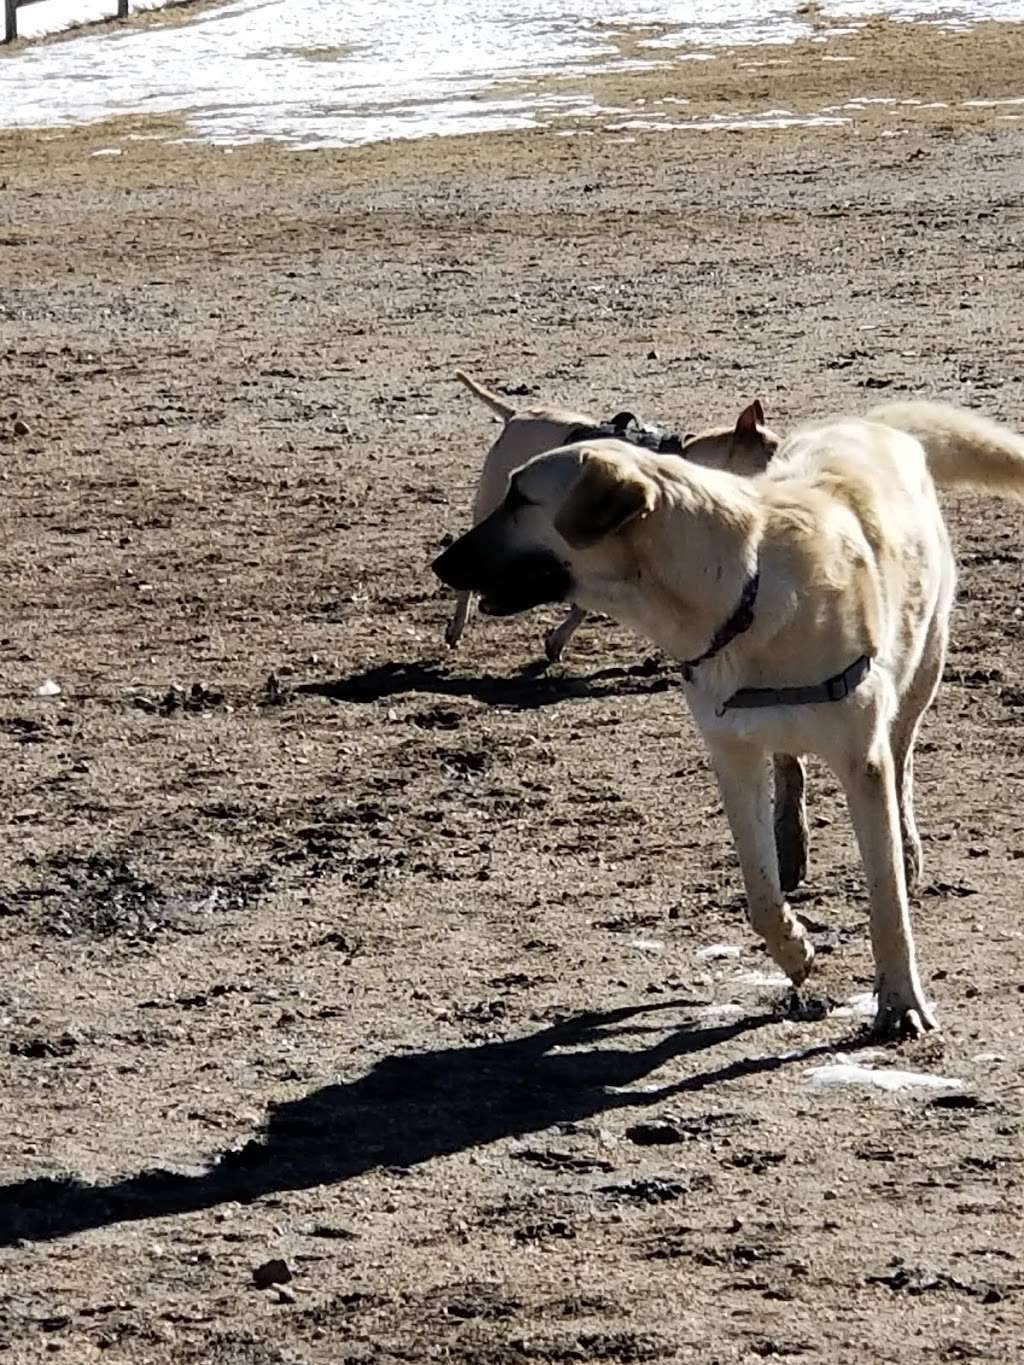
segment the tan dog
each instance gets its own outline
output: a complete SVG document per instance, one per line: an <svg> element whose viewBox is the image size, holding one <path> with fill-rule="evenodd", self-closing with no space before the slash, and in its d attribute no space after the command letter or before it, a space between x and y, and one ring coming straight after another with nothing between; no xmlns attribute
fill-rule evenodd
<svg viewBox="0 0 1024 1365"><path fill-rule="evenodd" d="M712 758L742 868L751 919L774 959L798 986L811 970L814 949L783 895L773 837L771 755L821 755L845 787L868 884L878 1003L875 1027L883 1035L936 1027L918 975L907 900L907 878L920 872L920 846L913 814L912 753L918 727L942 677L956 569L934 488L964 486L1024 497L1024 438L970 413L927 402L877 407L865 420L846 420L800 430L787 439L764 474L752 480L637 450L614 440L582 443L537 457L514 474L501 506L436 560L435 571L450 587L480 592L482 611L503 616L551 601L571 600L636 629L684 665L684 693Z"/></svg>
<svg viewBox="0 0 1024 1365"><path fill-rule="evenodd" d="M503 421L504 428L486 456L471 512L474 526L483 520L499 505L506 494L510 473L533 457L562 445L576 427L596 425L593 418L557 405L536 406L520 411L460 370L455 376ZM716 428L683 437L684 457L712 468L728 468L741 474L762 472L780 442L778 437L765 426L761 404L756 400L743 411L733 427ZM574 605L561 623L545 634L545 653L552 662L558 661L587 613ZM473 593L464 591L457 593L456 607L444 633L447 645L456 646L465 630Z"/></svg>

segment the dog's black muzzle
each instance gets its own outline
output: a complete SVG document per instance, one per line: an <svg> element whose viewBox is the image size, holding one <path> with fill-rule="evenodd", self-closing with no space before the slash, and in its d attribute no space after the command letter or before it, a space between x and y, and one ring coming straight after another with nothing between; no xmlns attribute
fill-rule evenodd
<svg viewBox="0 0 1024 1365"><path fill-rule="evenodd" d="M490 538L479 534L481 528L476 528L458 539L433 562L432 569L445 584L457 590L479 593L481 611L489 615L502 616L513 615L545 603L560 602L568 597L571 587L571 577L565 565L548 551L496 554Z"/></svg>

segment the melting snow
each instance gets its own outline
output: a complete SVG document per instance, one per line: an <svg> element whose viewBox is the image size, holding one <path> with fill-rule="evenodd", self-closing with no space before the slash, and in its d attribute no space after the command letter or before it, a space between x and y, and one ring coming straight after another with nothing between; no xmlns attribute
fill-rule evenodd
<svg viewBox="0 0 1024 1365"><path fill-rule="evenodd" d="M722 943L715 943L697 949L695 954L698 960L707 961L711 960L738 959L742 953L739 946Z"/></svg>
<svg viewBox="0 0 1024 1365"><path fill-rule="evenodd" d="M843 1085L865 1085L891 1092L918 1089L960 1089L963 1084L962 1080L924 1073L881 1067L867 1066L859 1062L852 1062L842 1054L836 1054L835 1061L808 1069L804 1077L814 1089Z"/></svg>

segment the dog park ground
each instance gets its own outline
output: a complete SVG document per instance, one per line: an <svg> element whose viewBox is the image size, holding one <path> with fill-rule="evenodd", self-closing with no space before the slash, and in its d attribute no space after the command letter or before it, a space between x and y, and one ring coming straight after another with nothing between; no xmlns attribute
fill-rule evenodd
<svg viewBox="0 0 1024 1365"><path fill-rule="evenodd" d="M861 872L835 781L812 769L812 877L795 900L818 945L818 969L796 1012L745 922L738 870L712 780L666 661L606 621L585 625L562 667L540 670L540 633L557 613L472 623L456 655L440 647L450 601L427 569L444 536L461 530L493 421L451 378L453 369L606 416L624 407L679 431L730 418L758 395L774 428L899 396L938 395L1024 426L1024 128L1020 98L1024 32L1006 25L962 34L880 25L822 46L750 50L683 67L694 114L818 110L872 96L919 104L853 104L848 123L738 131L623 129L623 115L522 133L311 152L199 146L170 119L1 138L0 616L0 1003L5 1055L0 1101L0 1359L274 1365L445 1360L470 1365L547 1362L1008 1361L1024 1357L1024 1028L1024 602L1024 509L968 496L947 501L963 574L946 681L918 748L917 788L927 872L913 912L924 972L944 1033L879 1051L862 1035L871 964ZM672 82L657 74L606 79L607 103L662 102ZM930 1089L837 1084L843 1063L930 1076Z"/></svg>

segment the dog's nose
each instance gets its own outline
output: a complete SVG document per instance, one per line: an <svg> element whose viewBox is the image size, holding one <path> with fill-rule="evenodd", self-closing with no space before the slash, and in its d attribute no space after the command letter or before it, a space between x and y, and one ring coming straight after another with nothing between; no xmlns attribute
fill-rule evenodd
<svg viewBox="0 0 1024 1365"><path fill-rule="evenodd" d="M448 586L457 590L470 590L475 586L471 572L470 558L466 553L464 547L464 538L459 538L432 562L431 569Z"/></svg>

